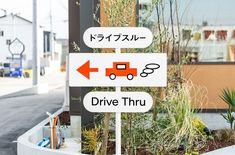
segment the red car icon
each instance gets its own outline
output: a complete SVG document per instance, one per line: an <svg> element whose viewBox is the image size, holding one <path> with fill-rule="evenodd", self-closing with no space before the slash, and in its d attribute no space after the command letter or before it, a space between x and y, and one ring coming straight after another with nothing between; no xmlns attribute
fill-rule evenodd
<svg viewBox="0 0 235 155"><path fill-rule="evenodd" d="M128 62L113 62L113 68L106 68L106 76L107 76L112 80L116 79L117 76L126 76L128 80L131 80L135 77L133 76L137 76L137 68L130 68L130 63Z"/></svg>

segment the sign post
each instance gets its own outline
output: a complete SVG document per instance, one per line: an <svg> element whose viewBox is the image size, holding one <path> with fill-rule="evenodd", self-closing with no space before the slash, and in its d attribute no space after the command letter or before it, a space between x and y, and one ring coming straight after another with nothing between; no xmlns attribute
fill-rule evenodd
<svg viewBox="0 0 235 155"><path fill-rule="evenodd" d="M115 126L115 130L116 144L116 153L117 155L121 154L121 112L116 112L115 117L116 122ZM121 54L121 50L120 48L116 48L115 50L116 54ZM121 92L121 88L122 87L118 86L115 88L117 93Z"/></svg>
<svg viewBox="0 0 235 155"><path fill-rule="evenodd" d="M17 38L16 38L9 44L8 49L10 52L12 56L12 61L10 66L11 70L10 76L18 77L22 77L23 68L22 63L23 54L25 50L25 45Z"/></svg>
<svg viewBox="0 0 235 155"><path fill-rule="evenodd" d="M70 87L74 87L78 86L82 87L109 86L114 86L117 90L114 92L91 92L85 95L83 102L86 109L91 112L115 112L116 126L116 154L121 155L121 112L146 112L151 109L153 102L152 97L148 94L144 92L121 92L121 86L142 87L165 87L167 84L167 58L165 53L121 53L121 48L147 48L152 42L153 36L150 30L146 28L138 27L91 27L84 32L83 39L86 45L91 48L115 48L115 53L71 53L69 56L69 83Z"/></svg>

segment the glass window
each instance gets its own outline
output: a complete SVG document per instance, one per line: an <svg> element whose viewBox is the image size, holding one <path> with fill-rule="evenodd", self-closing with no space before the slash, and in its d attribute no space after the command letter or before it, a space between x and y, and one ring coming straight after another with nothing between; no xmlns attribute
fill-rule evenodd
<svg viewBox="0 0 235 155"><path fill-rule="evenodd" d="M0 36L3 37L4 35L4 31L0 31Z"/></svg>
<svg viewBox="0 0 235 155"><path fill-rule="evenodd" d="M226 40L227 36L227 31L225 30L220 30L216 32L216 37L218 41L225 40Z"/></svg>
<svg viewBox="0 0 235 155"><path fill-rule="evenodd" d="M6 45L10 45L11 44L11 40L9 39L6 40Z"/></svg>
<svg viewBox="0 0 235 155"><path fill-rule="evenodd" d="M212 30L205 30L204 33L204 38L205 40L209 40L212 35L214 35L214 31Z"/></svg>
<svg viewBox="0 0 235 155"><path fill-rule="evenodd" d="M235 38L235 30L233 30L232 37L233 38Z"/></svg>
<svg viewBox="0 0 235 155"><path fill-rule="evenodd" d="M4 31L0 31L0 37L3 37L4 35Z"/></svg>

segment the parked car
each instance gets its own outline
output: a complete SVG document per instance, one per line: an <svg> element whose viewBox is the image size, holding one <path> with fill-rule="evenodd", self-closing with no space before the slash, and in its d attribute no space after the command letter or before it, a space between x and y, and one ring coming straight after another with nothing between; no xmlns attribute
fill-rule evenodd
<svg viewBox="0 0 235 155"><path fill-rule="evenodd" d="M5 63L3 64L4 70L4 75L5 77L9 77L10 75L10 63Z"/></svg>
<svg viewBox="0 0 235 155"><path fill-rule="evenodd" d="M23 70L21 65L18 63L11 63L10 66L10 77L21 77L22 75Z"/></svg>
<svg viewBox="0 0 235 155"><path fill-rule="evenodd" d="M4 77L4 67L2 63L0 63L0 77Z"/></svg>
<svg viewBox="0 0 235 155"><path fill-rule="evenodd" d="M32 69L24 69L23 73L23 77L26 78L32 78L32 73L33 75L32 71L33 73ZM45 74L45 69L46 68L42 67L40 69L40 76L44 76Z"/></svg>

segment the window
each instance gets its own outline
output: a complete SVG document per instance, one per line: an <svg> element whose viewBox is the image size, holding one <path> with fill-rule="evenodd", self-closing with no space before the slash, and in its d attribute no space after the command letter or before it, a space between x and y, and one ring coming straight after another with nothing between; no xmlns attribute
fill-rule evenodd
<svg viewBox="0 0 235 155"><path fill-rule="evenodd" d="M209 39L209 36L214 34L214 31L210 30L205 30L204 33L204 39L207 40Z"/></svg>
<svg viewBox="0 0 235 155"><path fill-rule="evenodd" d="M121 70L125 70L126 69L126 65L124 64L118 64L117 67L117 69Z"/></svg>
<svg viewBox="0 0 235 155"><path fill-rule="evenodd" d="M225 30L220 30L216 32L216 37L218 41L222 40L226 40L227 36L227 31Z"/></svg>
<svg viewBox="0 0 235 155"><path fill-rule="evenodd" d="M235 30L233 30L232 34L232 38L235 38Z"/></svg>
<svg viewBox="0 0 235 155"><path fill-rule="evenodd" d="M43 40L44 38L43 43L44 53L50 52L50 32L48 31L44 31L43 34Z"/></svg>
<svg viewBox="0 0 235 155"><path fill-rule="evenodd" d="M0 31L0 37L3 37L4 35L4 31Z"/></svg>
<svg viewBox="0 0 235 155"><path fill-rule="evenodd" d="M140 4L139 9L142 10L148 10L148 5L144 4Z"/></svg>
<svg viewBox="0 0 235 155"><path fill-rule="evenodd" d="M191 38L191 30L182 29L184 30L182 30L183 36L183 40L190 40Z"/></svg>
<svg viewBox="0 0 235 155"><path fill-rule="evenodd" d="M7 45L10 45L11 44L11 40L9 39L7 39L6 42Z"/></svg>

